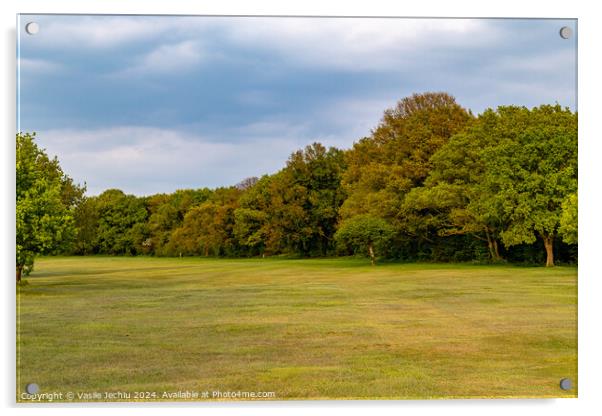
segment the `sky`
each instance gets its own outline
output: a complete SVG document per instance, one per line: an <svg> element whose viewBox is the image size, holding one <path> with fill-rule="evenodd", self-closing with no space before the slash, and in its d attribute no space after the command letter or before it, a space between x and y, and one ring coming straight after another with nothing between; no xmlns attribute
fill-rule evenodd
<svg viewBox="0 0 602 416"><path fill-rule="evenodd" d="M147 195L183 189L234 185L247 177L273 173L281 169L292 152L317 141L329 146L348 148L378 125L385 110L412 93L443 91L454 95L458 103L476 113L502 105L534 106L557 103L576 111L576 20L341 18L310 18L139 16L20 15L18 42L18 131L37 133L38 144L59 160L65 172L77 182L86 185L89 196L115 187L133 195ZM39 23L39 33L30 36L24 29L27 22ZM565 41L558 34L562 26L573 28L573 37Z"/></svg>

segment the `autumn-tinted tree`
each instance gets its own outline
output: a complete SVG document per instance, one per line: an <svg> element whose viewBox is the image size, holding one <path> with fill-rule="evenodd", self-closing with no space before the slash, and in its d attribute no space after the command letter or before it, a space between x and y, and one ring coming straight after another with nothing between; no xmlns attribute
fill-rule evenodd
<svg viewBox="0 0 602 416"><path fill-rule="evenodd" d="M471 119L471 114L455 102L453 97L445 93L427 93L413 95L399 101L395 107L386 111L380 125L373 131L372 135L357 142L347 154L348 167L343 182L349 196L341 208L342 218L350 218L359 214L369 214L387 219L399 233L411 234L412 222L407 221L402 211L402 205L405 195L414 187L421 186L432 168L430 157L455 134L463 129ZM412 236L413 240L422 236Z"/></svg>
<svg viewBox="0 0 602 416"><path fill-rule="evenodd" d="M197 190L178 190L171 194L159 194L148 197L147 205L149 213L149 217L147 225L149 235L147 240L145 240L145 250L152 254L161 255L170 255L165 250L168 243L174 230L181 226L186 214L191 208L200 204L208 199L212 192L207 189L199 189Z"/></svg>
<svg viewBox="0 0 602 416"><path fill-rule="evenodd" d="M290 170L284 169L273 175L265 176L242 196L240 200L240 206L235 212L236 223L234 228L234 232L239 244L247 250L247 254L266 254L291 253L296 252L311 235L313 231L307 224L310 220L306 209L307 195L307 189L299 183L295 183Z"/></svg>
<svg viewBox="0 0 602 416"><path fill-rule="evenodd" d="M317 255L325 255L334 250L334 235L338 218L338 210L346 197L341 186L341 179L345 166L343 151L333 148L328 149L319 143L315 143L301 150L294 152L290 157L284 169L273 175L263 177L242 196L239 209L235 212L236 221L235 234L240 245L246 248L249 254L272 254L285 252L304 256Z"/></svg>
<svg viewBox="0 0 602 416"><path fill-rule="evenodd" d="M234 212L238 206L238 201L241 191L234 187L229 188L219 188L212 192L207 201L193 207L186 213L182 225L174 230L169 242L166 246L166 254L173 255L233 256L238 254L236 241L233 230L235 221Z"/></svg>
<svg viewBox="0 0 602 416"><path fill-rule="evenodd" d="M76 185L62 170L57 159L50 159L44 151L38 147L34 140L35 134L25 134L16 134L16 281L20 281L23 274L27 275L31 272L35 256L41 254L49 254L67 247L75 235L75 229L73 223L73 212L74 204L81 199L85 189Z"/></svg>

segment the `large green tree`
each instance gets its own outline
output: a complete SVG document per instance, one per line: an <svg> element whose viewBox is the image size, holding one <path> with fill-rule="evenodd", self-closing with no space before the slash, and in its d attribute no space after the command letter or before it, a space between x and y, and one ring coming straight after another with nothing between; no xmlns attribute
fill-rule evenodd
<svg viewBox="0 0 602 416"><path fill-rule="evenodd" d="M282 207L278 196L283 197L282 190L279 174L262 176L257 182L242 195L239 202L240 206L234 211L235 223L233 231L238 243L247 255L261 255L277 253L282 249L283 243L280 231L283 225L279 220L278 214Z"/></svg>
<svg viewBox="0 0 602 416"><path fill-rule="evenodd" d="M297 229L287 230L287 233L297 233L298 237L293 243L294 250L303 255L328 255L334 248L334 235L339 217L338 211L346 196L341 184L342 177L345 167L344 153L340 150L333 147L327 148L319 143L314 143L301 150L294 152L290 157L284 170L293 186L299 188L304 198L301 202L304 215L301 217L305 220L297 224Z"/></svg>
<svg viewBox="0 0 602 416"><path fill-rule="evenodd" d="M116 189L109 189L94 199L98 217L98 224L94 240L94 245L98 253L109 254L124 254L133 255L139 253L136 246L137 236L139 236L139 229L147 220L147 211L145 207L143 199L137 197L133 195L126 195L123 191Z"/></svg>
<svg viewBox="0 0 602 416"><path fill-rule="evenodd" d="M523 243L532 244L539 238L543 241L546 253L546 266L554 266L554 241L558 234L563 212L563 203L569 196L577 191L577 114L559 106L543 105L532 109L513 106L499 107L495 113L495 123L489 134L495 139L494 144L482 150L482 158L486 168L480 189L487 197L481 209L503 216L505 226L500 232L500 236L505 246L511 246Z"/></svg>
<svg viewBox="0 0 602 416"><path fill-rule="evenodd" d="M35 256L42 254L50 254L65 248L70 244L76 234L73 219L73 212L75 204L83 198L84 188L77 185L62 171L57 158L50 159L43 149L39 148L35 142L35 134L21 133L16 135L16 279L18 283L23 276L30 273L33 267Z"/></svg>

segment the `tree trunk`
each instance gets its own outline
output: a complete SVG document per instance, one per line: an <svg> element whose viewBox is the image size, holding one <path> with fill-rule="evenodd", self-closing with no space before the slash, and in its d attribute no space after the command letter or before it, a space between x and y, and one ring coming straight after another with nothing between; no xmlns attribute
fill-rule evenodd
<svg viewBox="0 0 602 416"><path fill-rule="evenodd" d="M16 281L18 284L21 280L23 266L21 265L17 265L16 268Z"/></svg>
<svg viewBox="0 0 602 416"><path fill-rule="evenodd" d="M496 261L500 261L501 259L501 257L499 253L499 247L498 243L496 239L493 239L493 246L495 258Z"/></svg>
<svg viewBox="0 0 602 416"><path fill-rule="evenodd" d="M487 229L485 232L486 233L488 248L490 256L493 261L495 261L495 253L493 247L493 243L490 235Z"/></svg>
<svg viewBox="0 0 602 416"><path fill-rule="evenodd" d="M553 235L545 235L547 236L542 236L543 238L545 248L547 256L546 263L546 267L550 267L554 266L553 242Z"/></svg>
<svg viewBox="0 0 602 416"><path fill-rule="evenodd" d="M501 257L499 253L499 248L498 243L495 237L492 236L488 229L485 229L488 247L490 256L492 261L497 262L501 260Z"/></svg>
<svg viewBox="0 0 602 416"><path fill-rule="evenodd" d="M496 238L492 236L488 228L485 228L485 232L489 251L490 256L492 261L497 262L501 260L501 257L499 253L499 246Z"/></svg>
<svg viewBox="0 0 602 416"><path fill-rule="evenodd" d="M375 256L372 243L370 243L368 247L369 254L371 259L371 265L374 266L375 264Z"/></svg>

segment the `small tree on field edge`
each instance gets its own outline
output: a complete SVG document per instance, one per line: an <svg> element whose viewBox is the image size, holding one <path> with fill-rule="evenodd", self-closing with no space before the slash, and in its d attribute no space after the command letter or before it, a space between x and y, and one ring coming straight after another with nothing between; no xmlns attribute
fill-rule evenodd
<svg viewBox="0 0 602 416"><path fill-rule="evenodd" d="M335 238L337 245L340 249L347 249L357 253L365 253L370 257L372 265L375 265L377 255L381 255L385 250L387 244L394 235L394 228L385 220L381 218L369 215L357 215L343 222L336 233Z"/></svg>

